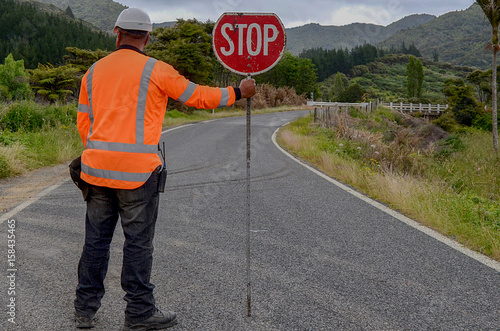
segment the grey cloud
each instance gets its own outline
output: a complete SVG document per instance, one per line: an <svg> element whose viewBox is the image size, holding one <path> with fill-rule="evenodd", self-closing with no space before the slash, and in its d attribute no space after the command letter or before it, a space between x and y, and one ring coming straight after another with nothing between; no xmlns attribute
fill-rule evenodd
<svg viewBox="0 0 500 331"><path fill-rule="evenodd" d="M374 14L381 12L390 14L388 18L393 21L405 16L416 13L425 13L439 15L451 11L468 8L475 1L471 0L443 0L439 1L433 0L292 0L217 0L213 1L199 0L120 0L123 5L140 7L151 13L158 12L168 13L181 9L192 14L193 17L203 20L209 19L216 20L222 12L227 11L274 12L278 14L286 26L293 22L315 22L325 25L336 24L331 19L335 10L347 6L357 6L362 5L369 8ZM165 17L163 21L175 19L171 17Z"/></svg>

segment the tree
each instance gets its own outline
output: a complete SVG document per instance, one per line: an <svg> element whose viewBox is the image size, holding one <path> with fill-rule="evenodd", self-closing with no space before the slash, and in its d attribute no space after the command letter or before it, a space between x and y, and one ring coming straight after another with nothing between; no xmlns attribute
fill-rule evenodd
<svg viewBox="0 0 500 331"><path fill-rule="evenodd" d="M491 70L485 71L479 70L481 69L476 69L466 77L466 80L474 86L478 100L483 103L491 102Z"/></svg>
<svg viewBox="0 0 500 331"><path fill-rule="evenodd" d="M146 48L145 52L149 55L170 64L182 75L194 82L200 84L211 84L213 79L215 57L213 53L211 44L212 40L210 35L214 24L209 22L203 23L193 19L187 20L179 19L173 27L159 28L152 32L153 40Z"/></svg>
<svg viewBox="0 0 500 331"><path fill-rule="evenodd" d="M346 90L342 92L338 98L338 101L341 102L352 103L361 102L363 97L364 91L358 83L353 83L355 84L350 85Z"/></svg>
<svg viewBox="0 0 500 331"><path fill-rule="evenodd" d="M75 47L67 47L66 50L69 54L64 56L64 60L66 64L70 64L74 66L79 69L84 74L95 62L104 57L110 54L112 52L99 49L95 51L88 50L82 49Z"/></svg>
<svg viewBox="0 0 500 331"><path fill-rule="evenodd" d="M66 15L68 15L70 18L75 19L75 17L72 10L70 6L68 5L65 11Z"/></svg>
<svg viewBox="0 0 500 331"><path fill-rule="evenodd" d="M497 55L500 49L499 40L500 11L500 0L476 0L490 23L492 28L492 41L490 45L493 53L492 68L492 78L491 82L492 98L492 121L493 141L495 153L498 155L499 148L498 141L498 123L497 114L498 110L497 101Z"/></svg>
<svg viewBox="0 0 500 331"><path fill-rule="evenodd" d="M341 73L339 72L335 75L334 84L334 96L336 97L340 96L345 89L344 80L344 79ZM345 78L345 75L344 76Z"/></svg>
<svg viewBox="0 0 500 331"><path fill-rule="evenodd" d="M411 56L407 65L407 95L408 99L415 98L421 98L423 82L424 78L423 66L420 60L413 56Z"/></svg>
<svg viewBox="0 0 500 331"><path fill-rule="evenodd" d="M81 74L79 69L71 65L67 65L58 67L54 67L51 65L45 65L39 64L37 69L32 70L32 77L31 77L33 88L39 97L41 97L44 101L53 102L66 102L72 94L75 98L78 93L78 82L79 84Z"/></svg>
<svg viewBox="0 0 500 331"><path fill-rule="evenodd" d="M480 103L475 99L473 86L468 85L461 79L449 79L444 82L443 94L447 97L447 101L453 114L453 116L457 123L467 126L473 126L475 120L482 115L482 108Z"/></svg>
<svg viewBox="0 0 500 331"><path fill-rule="evenodd" d="M433 52L433 61L435 62L439 62L439 52L438 54L437 50L434 49Z"/></svg>
<svg viewBox="0 0 500 331"><path fill-rule="evenodd" d="M316 68L310 59L297 57L288 52L286 52L283 56L278 64L274 68L267 72L256 77L257 83L268 83L276 87L284 87L286 86L295 88L298 95L307 94L311 92L317 93L319 91L316 83L317 79Z"/></svg>
<svg viewBox="0 0 500 331"><path fill-rule="evenodd" d="M0 66L0 99L5 101L27 99L33 95L28 81L28 74L25 69L23 60L15 61L13 55L9 54L5 59L4 64Z"/></svg>

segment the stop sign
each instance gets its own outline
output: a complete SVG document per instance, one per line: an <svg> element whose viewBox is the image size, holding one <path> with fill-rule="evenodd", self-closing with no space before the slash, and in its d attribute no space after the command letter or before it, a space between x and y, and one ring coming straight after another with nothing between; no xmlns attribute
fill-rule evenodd
<svg viewBox="0 0 500 331"><path fill-rule="evenodd" d="M235 73L243 75L256 75L269 70L278 63L285 50L286 40L286 35L284 27L281 21L277 15L273 13L223 13L215 24L213 32L213 50L219 61L229 70Z"/></svg>

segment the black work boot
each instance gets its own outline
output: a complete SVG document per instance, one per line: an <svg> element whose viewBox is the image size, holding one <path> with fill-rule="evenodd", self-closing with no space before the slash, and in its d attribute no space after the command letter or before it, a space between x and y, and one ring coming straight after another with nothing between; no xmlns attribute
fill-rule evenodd
<svg viewBox="0 0 500 331"><path fill-rule="evenodd" d="M82 316L75 312L75 324L76 328L91 328L95 327L95 316L90 317L86 316Z"/></svg>
<svg viewBox="0 0 500 331"><path fill-rule="evenodd" d="M177 324L176 313L168 311L164 313L157 309L156 309L155 313L149 318L143 321L135 323L130 322L125 319L124 327L124 331L133 330L139 330L143 331L148 330L156 330L165 329L173 326Z"/></svg>

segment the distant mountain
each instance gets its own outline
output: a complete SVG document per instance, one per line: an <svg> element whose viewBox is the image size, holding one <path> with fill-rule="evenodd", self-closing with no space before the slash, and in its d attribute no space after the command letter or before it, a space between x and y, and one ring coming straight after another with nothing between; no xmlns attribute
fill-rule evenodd
<svg viewBox="0 0 500 331"><path fill-rule="evenodd" d="M418 26L433 20L436 16L425 14L414 14L406 17L385 27L380 25L360 23L355 23L342 26L324 26L314 23L299 27L287 29L287 50L296 55L300 54L304 49L309 49L321 47L325 49L351 49L356 46L362 45L366 43L372 44L376 44L383 41L402 29Z"/></svg>
<svg viewBox="0 0 500 331"><path fill-rule="evenodd" d="M176 22L174 21L170 21L172 22L155 23L153 23L153 29L166 27L170 27L169 28L174 26Z"/></svg>
<svg viewBox="0 0 500 331"><path fill-rule="evenodd" d="M411 28L398 31L393 35L377 45L389 48L393 46L398 47L404 42L408 45L412 43L417 47L425 58L431 59L437 54L439 61L460 65L474 66L480 68L488 68L491 64L492 53L485 50L485 46L491 41L491 26L485 17L481 9L478 5L475 4L465 10L451 12L438 17L424 24Z"/></svg>
<svg viewBox="0 0 500 331"><path fill-rule="evenodd" d="M102 30L96 26L89 22L79 18L75 17L69 17L67 13L63 10L55 5L48 3L42 2L38 0L14 0L20 3L27 3L34 8L39 11L44 13L60 17L77 24L82 24L87 27L97 32L102 32Z"/></svg>
<svg viewBox="0 0 500 331"><path fill-rule="evenodd" d="M38 1L55 5L63 10L65 10L69 5L75 17L77 17L91 23L107 33L112 31L117 18L123 9L129 8L112 0L38 0Z"/></svg>

